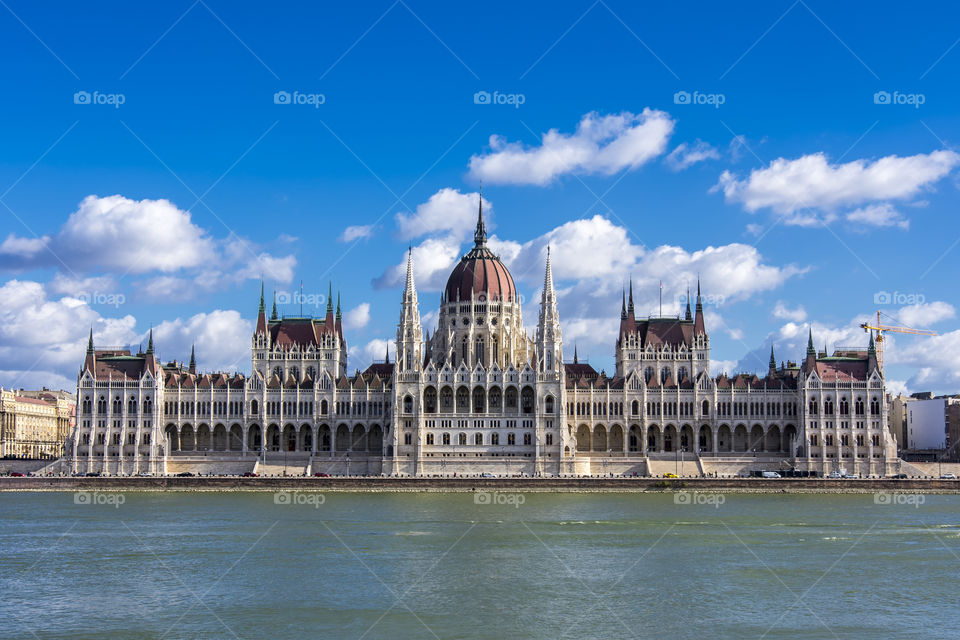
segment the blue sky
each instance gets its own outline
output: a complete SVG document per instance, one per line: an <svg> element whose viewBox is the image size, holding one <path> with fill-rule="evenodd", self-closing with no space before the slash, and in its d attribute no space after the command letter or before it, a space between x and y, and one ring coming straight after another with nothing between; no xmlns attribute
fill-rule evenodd
<svg viewBox="0 0 960 640"><path fill-rule="evenodd" d="M195 340L200 367L245 370L260 281L289 295L302 283L309 303L322 303L330 279L343 296L353 369L380 357L395 329L400 295L396 272L408 244L415 248L421 305L429 329L446 274L467 246L479 182L491 212L492 241L516 276L532 331L546 244L552 244L568 357L574 345L598 368L611 370L621 287L632 275L640 312L658 313L658 281L664 281L664 312L675 312L700 273L708 303L715 372L764 369L772 343L779 359L800 358L810 323L819 347L866 344L858 324L879 309L902 324L937 330L938 338L893 337L888 344L888 378L895 389L956 391L960 345L955 308L960 232L954 223L957 188L957 8L950 4L842 6L824 2L700 3L487 3L465 6L425 2L254 5L205 1L145 5L7 2L0 10L0 53L5 61L0 126L0 262L5 330L0 332L0 385L71 387L91 324L99 344L135 344L154 325L162 357L184 359Z"/></svg>

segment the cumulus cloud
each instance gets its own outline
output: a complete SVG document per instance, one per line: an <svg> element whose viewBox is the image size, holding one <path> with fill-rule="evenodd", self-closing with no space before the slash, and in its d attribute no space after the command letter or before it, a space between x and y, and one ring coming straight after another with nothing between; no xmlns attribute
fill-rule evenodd
<svg viewBox="0 0 960 640"><path fill-rule="evenodd" d="M807 319L807 314L803 306L799 305L794 309L790 309L785 302L781 300L776 302L772 315L776 318L786 320L793 322L802 322Z"/></svg>
<svg viewBox="0 0 960 640"><path fill-rule="evenodd" d="M857 230L864 230L869 227L897 227L905 230L909 229L909 222L891 203L881 203L864 206L846 214L846 220L853 223L859 223L853 228Z"/></svg>
<svg viewBox="0 0 960 640"><path fill-rule="evenodd" d="M425 202L418 205L415 213L397 213L396 220L399 238L408 240L426 235L445 234L460 239L466 239L471 236L475 228L478 214L479 196L478 192L464 193L452 188L442 188ZM485 223L489 230L493 212L493 205L484 197L483 202Z"/></svg>
<svg viewBox="0 0 960 640"><path fill-rule="evenodd" d="M343 314L343 323L346 329L357 329L366 327L370 320L370 303L365 302L352 309Z"/></svg>
<svg viewBox="0 0 960 640"><path fill-rule="evenodd" d="M86 300L76 297L64 296L57 299L51 298L43 284L32 281L9 280L0 287L0 299L5 300L0 310L0 359L3 363L3 369L0 373L0 385L7 387L50 386L62 386L68 389L75 387L75 376L81 366L90 328L93 327L96 343L103 345L127 345L136 339L134 316L106 317ZM116 312L116 306L102 306L103 313Z"/></svg>
<svg viewBox="0 0 960 640"><path fill-rule="evenodd" d="M92 195L85 198L56 234L30 239L10 234L0 246L0 268L15 270L49 267L66 270L70 276L55 276L52 291L70 293L96 285L88 276L101 273L93 279L134 274L146 277L141 294L154 291L161 295L169 291L174 283L190 280L192 285L208 291L239 283L246 279L263 277L279 281L290 281L296 262L295 256L273 256L248 241L232 234L225 239L217 239L193 222L190 213L178 208L168 200L134 200L118 195L102 197Z"/></svg>
<svg viewBox="0 0 960 640"><path fill-rule="evenodd" d="M689 167L697 163L711 159L719 159L720 155L718 151L709 144L698 139L694 144L680 143L671 153L666 156L665 161L668 167L675 171L680 171Z"/></svg>
<svg viewBox="0 0 960 640"><path fill-rule="evenodd" d="M495 184L520 184L545 185L564 174L575 173L610 175L624 169L635 169L664 153L675 123L666 112L646 108L640 115L627 112L603 116L595 112L584 115L573 134L564 134L553 128L544 134L541 146L527 147L519 142L509 142L498 134L490 137L491 152L472 156L469 162L469 170L472 177Z"/></svg>
<svg viewBox="0 0 960 640"><path fill-rule="evenodd" d="M739 203L750 213L766 208L784 216L787 224L809 224L816 213L810 214L807 210L830 214L849 208L912 198L950 173L960 162L960 154L945 150L905 157L891 155L872 161L860 159L840 164L831 164L824 153L809 154L792 160L777 158L766 167L754 170L742 180L729 171L724 171L713 191L722 191L727 203ZM861 222L884 220L889 225L900 221L890 218L890 211L865 209L856 214Z"/></svg>
<svg viewBox="0 0 960 640"><path fill-rule="evenodd" d="M436 291L444 286L451 270L461 255L461 241L452 236L444 236L437 238L428 238L412 248L414 263L414 276L419 291ZM404 250L401 260L372 281L375 288L388 288L402 286L405 281L407 254Z"/></svg>
<svg viewBox="0 0 960 640"><path fill-rule="evenodd" d="M952 319L956 317L955 307L943 301L934 301L929 303L918 303L900 308L896 315L897 320L904 325L915 328L924 328L948 319Z"/></svg>
<svg viewBox="0 0 960 640"><path fill-rule="evenodd" d="M382 362L389 348L392 355L395 351L392 341L386 339L374 338L364 344L352 346L348 347L348 357L352 365L361 371L374 362Z"/></svg>
<svg viewBox="0 0 960 640"><path fill-rule="evenodd" d="M153 328L154 342L158 355L166 361L176 359L182 361L188 361L191 346L196 345L197 368L204 370L224 370L230 372L249 369L250 356L250 338L254 329L252 321L245 319L237 310L215 310L208 313L200 313L186 319L179 318L164 322Z"/></svg>
<svg viewBox="0 0 960 640"><path fill-rule="evenodd" d="M912 390L930 390L938 393L955 392L960 382L960 370L955 366L960 356L960 329L937 336L925 337L886 333L884 337L884 362L889 391L895 393L908 388ZM770 346L774 346L778 363L784 360L801 361L805 356L809 332L812 327L814 345L818 352L826 346L831 354L835 348L850 347L867 348L869 337L859 324L874 321L869 315L857 315L844 324L836 325L814 321L810 323L789 321L768 335L761 345L742 357L737 364L736 371L765 372L769 356ZM955 308L943 300L901 307L890 314L899 321L919 327L929 326L955 317Z"/></svg>
<svg viewBox="0 0 960 640"><path fill-rule="evenodd" d="M339 239L342 242L348 243L353 241L370 237L372 234L374 227L373 225L355 225L346 227Z"/></svg>

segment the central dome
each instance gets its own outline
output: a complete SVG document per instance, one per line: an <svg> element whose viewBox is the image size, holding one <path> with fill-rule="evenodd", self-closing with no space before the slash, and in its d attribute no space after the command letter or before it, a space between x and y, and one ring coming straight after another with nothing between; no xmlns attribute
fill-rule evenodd
<svg viewBox="0 0 960 640"><path fill-rule="evenodd" d="M475 233L475 246L462 258L450 275L445 290L445 300L450 303L459 300L468 301L472 298L480 300L515 302L517 300L516 289L513 279L507 268L494 253L486 247L486 233L482 215L482 196L481 198L477 226Z"/></svg>

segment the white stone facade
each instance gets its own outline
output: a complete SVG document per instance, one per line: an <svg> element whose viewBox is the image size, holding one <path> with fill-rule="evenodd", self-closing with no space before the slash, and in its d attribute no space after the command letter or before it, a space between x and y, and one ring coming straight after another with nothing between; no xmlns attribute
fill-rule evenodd
<svg viewBox="0 0 960 640"><path fill-rule="evenodd" d="M623 301L614 375L609 377L576 360L564 363L562 335L548 249L537 327L532 337L523 326L521 303L508 270L487 248L481 212L473 250L462 258L442 295L437 327L424 335L410 255L397 332L395 362L376 363L361 373L347 376L347 347L340 324L340 310L328 302L326 318L279 318L275 308L268 319L262 292L256 330L252 340L251 374L197 373L195 364L160 363L154 358L152 336L145 353L94 349L92 339L78 380L77 423L68 450L73 472L114 474L165 473L190 468L214 472L396 474L402 475L505 474L545 475L663 473L683 458L687 472L710 473L728 465L876 475L890 474L896 465L896 448L886 426L885 386L872 349L816 354L811 339L804 362L777 365L772 355L768 375L710 376L710 346L698 289L696 312L673 318L635 318L632 294Z"/></svg>

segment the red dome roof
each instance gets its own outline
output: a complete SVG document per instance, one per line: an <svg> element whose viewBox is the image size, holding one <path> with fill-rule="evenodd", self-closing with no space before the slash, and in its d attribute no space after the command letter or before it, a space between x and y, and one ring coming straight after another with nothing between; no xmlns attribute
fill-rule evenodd
<svg viewBox="0 0 960 640"><path fill-rule="evenodd" d="M447 301L469 300L473 297L479 300L501 301L517 301L516 289L512 276L497 256L483 245L478 245L462 258L449 277L445 291Z"/></svg>
<svg viewBox="0 0 960 640"><path fill-rule="evenodd" d="M517 301L516 289L512 276L497 256L486 247L486 233L482 215L482 199L481 197L477 227L475 233L475 246L462 258L449 277L445 290L445 301L470 300L472 297L479 300L502 301Z"/></svg>

